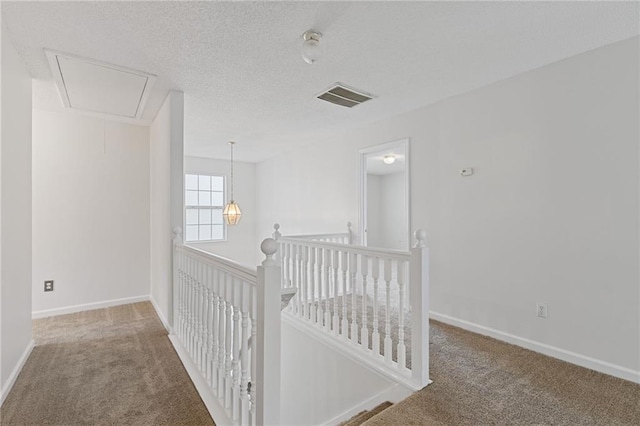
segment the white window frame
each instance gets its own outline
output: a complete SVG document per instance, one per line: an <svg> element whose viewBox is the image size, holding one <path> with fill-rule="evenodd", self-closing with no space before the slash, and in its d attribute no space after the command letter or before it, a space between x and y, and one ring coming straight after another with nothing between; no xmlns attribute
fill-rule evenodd
<svg viewBox="0 0 640 426"><path fill-rule="evenodd" d="M223 232L223 236L221 239L195 240L188 240L187 237L188 234L187 227L192 225L187 225L188 210L194 210L198 211L198 230L201 225L200 220L200 210L219 210L222 218L222 212L227 201L227 179L226 175L208 173L194 172L184 172L184 186L183 190L184 200L184 237L185 243L191 244L224 242L227 241L227 226L223 217L220 224L216 223L210 226L214 226L222 225ZM187 204L187 191L193 191L193 189L187 189L187 175L198 176L198 192L222 192L222 206L190 205ZM222 187L222 191L204 190L200 190L200 176L222 178L223 182Z"/></svg>

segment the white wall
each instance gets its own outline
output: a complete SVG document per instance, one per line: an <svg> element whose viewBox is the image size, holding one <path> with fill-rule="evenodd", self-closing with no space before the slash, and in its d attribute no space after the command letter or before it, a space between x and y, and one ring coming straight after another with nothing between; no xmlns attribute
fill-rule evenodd
<svg viewBox="0 0 640 426"><path fill-rule="evenodd" d="M372 247L392 249L405 251L409 249L407 225L407 220L405 194L405 173L392 173L383 175L367 174L367 246Z"/></svg>
<svg viewBox="0 0 640 426"><path fill-rule="evenodd" d="M207 251L220 256L226 257L251 268L256 268L260 254L259 244L263 239L271 236L271 234L266 234L257 239L255 234L256 218L259 213L256 208L255 197L255 164L234 161L234 198L241 208L242 216L240 223L233 226L227 226L227 240L213 243L188 243L196 248ZM185 161L185 173L213 174L227 177L227 190L230 191L230 161L186 156Z"/></svg>
<svg viewBox="0 0 640 426"><path fill-rule="evenodd" d="M19 58L2 24L1 43L1 90L0 189L0 234L1 238L0 254L0 404L12 385L20 367L30 348L31 336L31 237L32 233L31 216L31 78Z"/></svg>
<svg viewBox="0 0 640 426"><path fill-rule="evenodd" d="M406 176L404 173L391 173L393 174L382 175L381 186L381 214L386 225L383 230L384 247L399 250L409 250L408 235L408 220L407 213L404 206L406 206L405 182Z"/></svg>
<svg viewBox="0 0 640 426"><path fill-rule="evenodd" d="M366 184L367 188L367 218L366 222L367 230L367 246L380 248L385 247L384 238L384 224L381 212L381 183L382 175L367 174L367 180Z"/></svg>
<svg viewBox="0 0 640 426"><path fill-rule="evenodd" d="M347 219L358 218L357 167L358 149L407 137L411 138L411 229L425 228L431 252L431 309L437 313L566 351L587 365L640 381L640 346L638 216L638 37L564 60L466 94L362 128L325 134L302 148L257 165L259 235L269 231L272 222L279 221L285 229L331 232ZM549 319L536 318L536 302L548 303ZM475 167L475 175L461 178L459 168Z"/></svg>
<svg viewBox="0 0 640 426"><path fill-rule="evenodd" d="M172 252L173 228L183 226L183 173L184 93L172 91L168 95L150 128L150 218L150 227L151 231L150 242L151 252L150 263L151 285L151 297L162 320L168 327L172 322Z"/></svg>
<svg viewBox="0 0 640 426"><path fill-rule="evenodd" d="M149 127L114 122L71 113L33 110L33 310L36 314L70 307L149 295ZM43 282L49 279L54 280L54 292L43 292Z"/></svg>
<svg viewBox="0 0 640 426"><path fill-rule="evenodd" d="M283 317L282 326L280 425L302 426L311 425L335 425L352 417L361 411L371 409L384 401L397 402L411 395L411 390L376 372L328 344L319 340L295 319Z"/></svg>

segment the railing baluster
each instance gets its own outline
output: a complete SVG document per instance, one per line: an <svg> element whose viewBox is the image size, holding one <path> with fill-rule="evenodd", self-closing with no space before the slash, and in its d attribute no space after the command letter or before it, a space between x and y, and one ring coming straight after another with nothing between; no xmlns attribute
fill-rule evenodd
<svg viewBox="0 0 640 426"><path fill-rule="evenodd" d="M196 316L197 338L197 343L196 364L201 372L203 371L202 355L203 351L203 338L204 330L202 318L203 308L203 291L202 278L203 266L199 261L196 265Z"/></svg>
<svg viewBox="0 0 640 426"><path fill-rule="evenodd" d="M378 303L379 305L378 297L379 283L378 285L380 259L375 256L372 260L372 273L374 289L373 304L373 320L372 343L372 350L376 357L380 355L380 345L379 322Z"/></svg>
<svg viewBox="0 0 640 426"><path fill-rule="evenodd" d="M226 325L225 332L225 371L224 375L225 379L224 394L225 395L224 402L224 407L228 409L231 408L232 369L232 325L233 309L232 305L229 301L231 295L229 290L231 286L232 277L228 275L226 283L225 302L226 308L225 315L226 313L225 324Z"/></svg>
<svg viewBox="0 0 640 426"><path fill-rule="evenodd" d="M362 319L361 340L361 344L364 349L368 351L369 343L368 326L367 303L367 291L368 269L369 257L361 254L360 259L361 264L362 286Z"/></svg>
<svg viewBox="0 0 640 426"><path fill-rule="evenodd" d="M223 399L225 391L224 373L225 363L225 335L226 329L225 325L226 317L226 306L224 298L226 297L225 287L227 276L225 272L220 272L220 285L219 289L220 293L218 311L219 312L218 325L218 383L217 387L218 391L218 397Z"/></svg>
<svg viewBox="0 0 640 426"><path fill-rule="evenodd" d="M195 262L193 259L189 259L189 324L189 351L190 355L194 360L195 349L195 317L194 313L195 303L195 282L194 278Z"/></svg>
<svg viewBox="0 0 640 426"><path fill-rule="evenodd" d="M386 316L385 321L384 355L386 363L392 363L392 350L391 327L391 316L390 318L391 311L391 301L390 297L391 293L391 281L392 275L391 260L387 259L384 259L384 280L386 284L386 299L385 312Z"/></svg>
<svg viewBox="0 0 640 426"><path fill-rule="evenodd" d="M240 425L245 426L249 425L249 405L250 403L248 391L249 376L248 369L249 368L248 361L249 322L248 305L248 286L244 287L242 296L243 300L242 320L241 327L242 327L241 338L242 345L240 358L241 367L240 390Z"/></svg>
<svg viewBox="0 0 640 426"><path fill-rule="evenodd" d="M324 287L326 291L325 294L325 309L324 328L327 332L331 332L331 319L330 304L331 294L330 271L330 253L329 249L323 249L323 265Z"/></svg>
<svg viewBox="0 0 640 426"><path fill-rule="evenodd" d="M221 277L221 272L217 269L213 271L213 295L212 304L213 312L212 329L213 333L211 366L212 372L211 384L214 389L216 389L216 394L219 394L218 382L219 364L219 351L220 347L219 340L220 305L220 287L219 285Z"/></svg>
<svg viewBox="0 0 640 426"><path fill-rule="evenodd" d="M333 330L334 334L338 335L340 331L339 328L338 300L339 288L338 278L339 262L339 252L336 250L332 250L332 266L333 272L334 294L334 301L333 324Z"/></svg>
<svg viewBox="0 0 640 426"><path fill-rule="evenodd" d="M347 274L348 262L347 264L348 255L346 251L342 251L340 254L341 259L340 259L342 274L342 315L341 328L340 333L343 338L348 339L349 332L348 323L348 313L347 308L348 304L347 297ZM352 320L353 322L353 315Z"/></svg>
<svg viewBox="0 0 640 426"><path fill-rule="evenodd" d="M212 381L213 373L212 367L213 349L213 305L214 301L213 284L213 269L211 266L207 266L206 275L206 280L207 298L206 296L207 306L206 324L207 342L206 371L205 377L210 387L213 383Z"/></svg>
<svg viewBox="0 0 640 426"><path fill-rule="evenodd" d="M352 313L351 332L351 340L354 345L358 345L358 326L357 303L357 285L356 281L357 275L357 253L350 253L349 258L349 268L352 298L351 315Z"/></svg>
<svg viewBox="0 0 640 426"><path fill-rule="evenodd" d="M315 272L317 275L318 299L317 302L317 317L316 321L318 326L323 327L324 312L322 303L325 296L325 288L324 284L322 280L322 273L323 269L322 264L322 248L314 249L315 257L315 264L316 262Z"/></svg>
<svg viewBox="0 0 640 426"><path fill-rule="evenodd" d="M256 319L257 315L256 302L255 297L252 303L251 335L251 360L250 387L249 391L250 403L250 425L257 425L256 400L256 389L257 367L257 356L255 348L256 347L257 331L257 323Z"/></svg>
<svg viewBox="0 0 640 426"><path fill-rule="evenodd" d="M232 392L232 418L235 420L239 418L240 382L240 373L241 369L240 360L240 352L241 326L240 322L241 316L240 308L241 304L241 290L243 283L241 282L235 281L233 287L233 297L234 301L233 310L233 341L232 364L232 373L233 377Z"/></svg>
<svg viewBox="0 0 640 426"><path fill-rule="evenodd" d="M397 280L399 288L399 322L397 356L398 366L403 370L406 366L406 350L405 343L404 322L405 300L405 263L396 260L397 276Z"/></svg>
<svg viewBox="0 0 640 426"><path fill-rule="evenodd" d="M308 303L309 299L308 288L307 262L308 254L308 247L300 245L299 250L299 262L300 280L301 306L301 311L300 315L306 320L309 316L309 308Z"/></svg>
<svg viewBox="0 0 640 426"><path fill-rule="evenodd" d="M301 316L301 298L300 271L300 245L293 245L292 248L293 271L294 287L298 289L294 297L295 299L295 312L297 316Z"/></svg>
<svg viewBox="0 0 640 426"><path fill-rule="evenodd" d="M310 291L310 301L309 318L313 324L317 321L316 292L315 279L315 269L316 249L307 247L304 249L308 251L308 272Z"/></svg>

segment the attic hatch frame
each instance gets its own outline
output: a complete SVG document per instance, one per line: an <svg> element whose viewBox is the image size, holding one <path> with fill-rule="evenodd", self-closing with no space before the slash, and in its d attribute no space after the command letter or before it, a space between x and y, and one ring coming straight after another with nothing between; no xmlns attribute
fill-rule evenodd
<svg viewBox="0 0 640 426"><path fill-rule="evenodd" d="M49 49L44 49L55 84L57 90L62 103L65 109L71 110L96 117L114 119L122 121L140 122L149 97L156 80L157 76L153 74L138 70L90 58ZM106 112L90 110L72 106L70 100L58 58L63 58L72 61L78 61L90 65L97 66L120 72L131 74L135 76L146 78L134 116L111 114Z"/></svg>

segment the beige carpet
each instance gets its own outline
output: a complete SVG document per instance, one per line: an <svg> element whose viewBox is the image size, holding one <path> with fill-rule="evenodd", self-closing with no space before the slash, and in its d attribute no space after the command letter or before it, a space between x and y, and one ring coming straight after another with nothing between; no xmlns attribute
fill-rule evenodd
<svg viewBox="0 0 640 426"><path fill-rule="evenodd" d="M212 420L174 350L151 304L145 302L37 320L34 321L35 347L0 411L0 422L3 426L16 425L214 425Z"/></svg>
<svg viewBox="0 0 640 426"><path fill-rule="evenodd" d="M431 379L435 382L421 391L394 405L362 424L366 426L455 425L640 425L640 385L588 370L511 345L437 322L431 320Z"/></svg>
<svg viewBox="0 0 640 426"><path fill-rule="evenodd" d="M33 321L37 345L0 411L0 424L7 425L213 425L212 421L167 338L166 333L148 302ZM390 407L363 423L367 426L434 425L640 425L640 386L433 321L431 325L431 377L435 382L409 398Z"/></svg>

